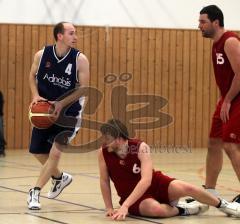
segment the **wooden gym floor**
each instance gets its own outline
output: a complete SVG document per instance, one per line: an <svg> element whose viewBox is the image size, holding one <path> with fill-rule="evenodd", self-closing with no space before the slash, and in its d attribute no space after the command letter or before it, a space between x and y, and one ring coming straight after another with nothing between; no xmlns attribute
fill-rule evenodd
<svg viewBox="0 0 240 224"><path fill-rule="evenodd" d="M40 166L34 158L26 150L8 150L6 158L0 158L0 224L7 224L25 223L36 224L49 224L53 223L68 224L82 223L85 224L92 223L105 224L114 222L104 216L104 205L101 197L99 185L99 177L96 151L84 154L63 154L61 160L60 167L72 174L74 179L71 185L65 189L61 195L56 199L51 200L46 198L47 191L51 187L49 182L42 191L41 198L42 209L39 211L32 211L28 210L26 202L27 194L30 187L33 186L39 174ZM206 153L206 149L170 150L161 149L153 151L153 155L155 168L161 170L169 175L195 184L200 186L204 181L204 166ZM184 217L176 217L164 219L154 219L135 217L129 217L121 223L138 224L164 223L175 224L195 224L216 223L221 224L226 223L231 224L240 222L235 218L227 217L214 208L210 208L210 210L204 214L198 216ZM227 158L225 156L223 170L219 178L218 189L222 196L228 200L240 192L239 183ZM118 198L114 190L113 197L115 207L118 207Z"/></svg>

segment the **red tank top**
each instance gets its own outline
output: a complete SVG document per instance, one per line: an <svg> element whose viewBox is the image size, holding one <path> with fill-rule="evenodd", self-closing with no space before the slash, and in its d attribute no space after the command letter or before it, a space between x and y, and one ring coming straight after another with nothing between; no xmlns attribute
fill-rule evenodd
<svg viewBox="0 0 240 224"><path fill-rule="evenodd" d="M129 139L128 142L128 152L127 156L123 159L117 156L115 152L108 152L107 147L104 147L102 150L106 165L108 169L109 175L111 179L113 182L118 194L121 198L121 201L125 200L130 194L133 190L141 178L141 171L140 166L141 168L140 160L138 159L138 155L139 147L142 142L140 140L134 139Z"/></svg>
<svg viewBox="0 0 240 224"><path fill-rule="evenodd" d="M231 37L235 37L239 40L240 40L236 33L226 31L218 41L213 44L212 49L212 57L214 70L216 82L220 90L221 96L224 98L231 86L232 81L234 76L235 75L233 71L230 63L224 50L225 41L229 38Z"/></svg>

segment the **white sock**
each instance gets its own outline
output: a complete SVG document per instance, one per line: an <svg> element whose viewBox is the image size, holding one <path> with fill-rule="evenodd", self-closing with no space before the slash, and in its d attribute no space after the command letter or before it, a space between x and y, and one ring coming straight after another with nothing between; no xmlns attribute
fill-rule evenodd
<svg viewBox="0 0 240 224"><path fill-rule="evenodd" d="M219 197L219 194L215 189L211 188L205 188L208 192L217 197Z"/></svg>

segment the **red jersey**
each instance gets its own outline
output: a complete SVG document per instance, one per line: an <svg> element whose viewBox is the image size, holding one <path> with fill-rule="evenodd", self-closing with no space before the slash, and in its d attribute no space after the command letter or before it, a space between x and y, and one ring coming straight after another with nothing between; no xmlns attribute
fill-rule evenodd
<svg viewBox="0 0 240 224"><path fill-rule="evenodd" d="M138 155L139 147L142 142L140 140L134 139L129 139L128 142L128 152L127 156L123 159L117 156L115 152L108 152L107 146L106 148L105 146L102 150L106 165L107 166L109 175L114 184L118 194L123 200L127 198L133 190L141 178L141 171L140 166L141 168L140 160L138 159Z"/></svg>
<svg viewBox="0 0 240 224"><path fill-rule="evenodd" d="M235 75L233 71L230 63L226 54L225 53L224 48L225 42L228 38L232 37L236 37L239 41L240 40L238 36L234 33L229 31L226 31L218 41L213 44L212 49L212 58L215 76L216 82L220 90L221 96L225 97L231 86L232 81L234 76Z"/></svg>
<svg viewBox="0 0 240 224"><path fill-rule="evenodd" d="M103 147L102 151L103 155L108 171L110 177L113 182L117 192L120 197L120 204L122 204L129 195L130 195L141 178L141 163L138 157L139 147L142 141L135 139L128 139L128 152L127 156L123 159L117 156L115 152L108 152L107 147ZM151 185L144 194L143 197L152 197L162 203L169 203L168 194L168 186L170 182L175 179L164 175L159 171L154 171L153 169L153 173Z"/></svg>

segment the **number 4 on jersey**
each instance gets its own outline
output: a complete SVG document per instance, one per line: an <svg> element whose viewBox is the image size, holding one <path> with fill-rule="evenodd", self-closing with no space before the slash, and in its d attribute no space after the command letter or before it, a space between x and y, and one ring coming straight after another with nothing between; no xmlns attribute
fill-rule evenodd
<svg viewBox="0 0 240 224"><path fill-rule="evenodd" d="M65 70L65 74L66 73L69 75L71 75L72 65L73 64L69 63L66 68Z"/></svg>

